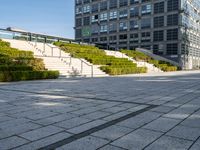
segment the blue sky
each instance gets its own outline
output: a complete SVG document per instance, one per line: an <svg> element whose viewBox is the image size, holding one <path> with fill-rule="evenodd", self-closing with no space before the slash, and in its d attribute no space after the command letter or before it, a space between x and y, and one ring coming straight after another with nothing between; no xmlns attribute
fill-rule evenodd
<svg viewBox="0 0 200 150"><path fill-rule="evenodd" d="M15 27L29 31L37 32L47 34L65 37L70 38L74 38L74 0L0 0L0 28Z"/></svg>

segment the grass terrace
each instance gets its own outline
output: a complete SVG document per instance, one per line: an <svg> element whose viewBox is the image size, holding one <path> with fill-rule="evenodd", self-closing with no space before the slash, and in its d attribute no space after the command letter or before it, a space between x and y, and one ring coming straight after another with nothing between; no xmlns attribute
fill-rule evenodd
<svg viewBox="0 0 200 150"><path fill-rule="evenodd" d="M47 79L53 79L58 78L59 74L59 72L57 71L48 71L46 70L42 59L34 58L33 53L34 52L28 51L23 51L13 48L10 47L10 43L6 42L5 42L0 39L0 82L18 81L27 80Z"/></svg>
<svg viewBox="0 0 200 150"><path fill-rule="evenodd" d="M119 50L123 53L130 57L131 57L137 61L144 61L154 65L156 67L160 69L165 72L177 71L178 69L178 67L173 65L169 63L164 61L156 60L144 54L144 53L133 50Z"/></svg>
<svg viewBox="0 0 200 150"><path fill-rule="evenodd" d="M110 75L115 75L130 74L145 73L147 72L147 68L145 67L137 67L137 65L125 58L116 58L112 56L107 56L105 52L94 46L82 45L65 43L59 42L55 42L54 44L59 47L66 52L71 54L71 56L77 58L81 58L85 59L91 63L95 65L99 65L101 66L100 69Z"/></svg>

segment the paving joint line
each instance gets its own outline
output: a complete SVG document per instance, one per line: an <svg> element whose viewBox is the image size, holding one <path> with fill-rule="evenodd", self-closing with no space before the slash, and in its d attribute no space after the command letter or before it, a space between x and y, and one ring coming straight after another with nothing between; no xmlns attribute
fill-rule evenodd
<svg viewBox="0 0 200 150"><path fill-rule="evenodd" d="M136 116L147 111L156 107L158 106L149 106L145 108L135 112L129 114L119 118L105 123L96 127L90 129L78 134L76 134L70 137L55 143L39 149L40 150L53 150L57 148L70 143L77 140L92 134L96 132L104 129L111 126L128 119Z"/></svg>

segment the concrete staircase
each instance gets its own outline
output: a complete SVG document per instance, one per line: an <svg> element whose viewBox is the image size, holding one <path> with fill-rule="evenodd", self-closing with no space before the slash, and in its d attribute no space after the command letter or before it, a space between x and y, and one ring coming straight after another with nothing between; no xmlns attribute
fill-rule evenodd
<svg viewBox="0 0 200 150"><path fill-rule="evenodd" d="M148 71L148 73L156 73L163 72L163 71L156 67L152 64L145 62L137 61L130 57L129 57L126 55L118 51L113 51L105 50L106 54L112 56L116 57L117 58L126 58L134 63L136 63L138 67L147 67Z"/></svg>
<svg viewBox="0 0 200 150"><path fill-rule="evenodd" d="M66 53L55 46L51 44L46 44L38 42L37 43L33 42L22 41L20 40L2 39L5 41L9 42L11 45L11 47L16 48L27 51L33 51L36 58L42 58L44 61L45 67L49 70L57 70L59 71L61 76L67 77L72 76L97 77L104 77L108 76L108 75L99 69L99 66L90 64L90 63L83 59L71 58L70 54Z"/></svg>

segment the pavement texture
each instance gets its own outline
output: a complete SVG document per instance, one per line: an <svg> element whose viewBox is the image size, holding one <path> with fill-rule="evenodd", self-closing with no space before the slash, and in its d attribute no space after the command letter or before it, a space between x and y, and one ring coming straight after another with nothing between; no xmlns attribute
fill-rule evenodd
<svg viewBox="0 0 200 150"><path fill-rule="evenodd" d="M96 150L159 150L200 150L200 73L182 73L180 72L176 75L162 74L162 76L133 76L84 79L65 79L36 81L5 83L0 83L0 150L6 150L10 149L21 150Z"/></svg>

